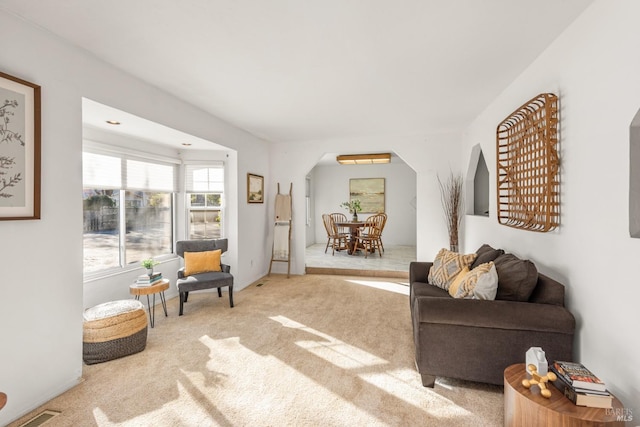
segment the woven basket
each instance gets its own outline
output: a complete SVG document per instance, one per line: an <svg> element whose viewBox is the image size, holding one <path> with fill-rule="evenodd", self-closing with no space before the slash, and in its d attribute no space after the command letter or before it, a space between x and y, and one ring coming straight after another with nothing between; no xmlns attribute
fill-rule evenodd
<svg viewBox="0 0 640 427"><path fill-rule="evenodd" d="M147 333L147 319L144 307L140 301L134 300L123 300L105 303L85 310L83 328L83 358L86 364L100 363L122 357L142 351L146 347Z"/></svg>

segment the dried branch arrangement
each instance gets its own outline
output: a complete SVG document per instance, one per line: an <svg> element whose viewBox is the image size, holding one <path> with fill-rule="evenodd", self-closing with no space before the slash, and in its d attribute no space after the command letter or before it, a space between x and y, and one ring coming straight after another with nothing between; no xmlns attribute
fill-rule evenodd
<svg viewBox="0 0 640 427"><path fill-rule="evenodd" d="M464 201L462 195L464 179L462 175L451 172L446 181L443 183L438 175L438 182L440 187L441 199L449 236L450 251L458 252L459 236L459 230L464 210Z"/></svg>
<svg viewBox="0 0 640 427"><path fill-rule="evenodd" d="M557 145L558 111L558 100L555 94L540 94L518 109L497 126L497 207L499 223L512 227L541 232L554 230L559 224L559 161Z"/></svg>

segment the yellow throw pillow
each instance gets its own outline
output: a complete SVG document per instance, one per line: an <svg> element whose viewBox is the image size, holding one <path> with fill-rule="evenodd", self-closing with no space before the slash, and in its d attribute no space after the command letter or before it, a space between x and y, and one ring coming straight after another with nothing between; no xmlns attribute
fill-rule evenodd
<svg viewBox="0 0 640 427"><path fill-rule="evenodd" d="M187 276L200 273L209 272L221 271L221 263L220 261L222 252L219 248L218 250L197 252L185 252L184 254L185 266L184 275Z"/></svg>
<svg viewBox="0 0 640 427"><path fill-rule="evenodd" d="M474 253L465 255L450 251L443 248L439 251L434 260L428 275L428 283L444 289L448 291L450 285L465 266L470 266L478 255Z"/></svg>
<svg viewBox="0 0 640 427"><path fill-rule="evenodd" d="M465 266L462 270L456 277L452 283L450 284L448 292L453 297L455 297L458 291L460 285L466 276L470 271L468 266Z"/></svg>

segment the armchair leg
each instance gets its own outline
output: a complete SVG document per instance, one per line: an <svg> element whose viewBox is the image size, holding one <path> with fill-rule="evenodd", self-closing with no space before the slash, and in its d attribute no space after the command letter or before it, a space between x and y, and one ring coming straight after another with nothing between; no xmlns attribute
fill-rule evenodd
<svg viewBox="0 0 640 427"><path fill-rule="evenodd" d="M187 301L189 295L189 292L184 292L184 302L188 302Z"/></svg>
<svg viewBox="0 0 640 427"><path fill-rule="evenodd" d="M219 298L220 297L222 296L222 292L220 286L219 288L217 288Z"/></svg>
<svg viewBox="0 0 640 427"><path fill-rule="evenodd" d="M186 295L185 297L186 292L180 292L179 297L180 301L179 316L183 315L183 305L186 300Z"/></svg>
<svg viewBox="0 0 640 427"><path fill-rule="evenodd" d="M436 377L432 375L422 374L421 373L421 378L423 386L425 387L434 388Z"/></svg>
<svg viewBox="0 0 640 427"><path fill-rule="evenodd" d="M233 285L230 285L229 288L229 295L230 307L232 308L234 307L233 300ZM220 288L219 289L220 291Z"/></svg>

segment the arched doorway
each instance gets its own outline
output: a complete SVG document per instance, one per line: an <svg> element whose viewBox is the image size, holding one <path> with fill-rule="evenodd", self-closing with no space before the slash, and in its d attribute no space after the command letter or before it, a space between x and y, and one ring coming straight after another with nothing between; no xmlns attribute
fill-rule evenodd
<svg viewBox="0 0 640 427"><path fill-rule="evenodd" d="M416 259L416 172L393 152L389 164L365 165L341 165L336 162L336 156L341 153L325 153L315 166L308 172L305 182L305 201L306 205L305 220L305 268L308 273L341 274L352 274L388 277L408 277L409 263ZM384 210L388 217L383 236L385 250L381 258L378 254L369 255L366 259L363 254L350 255L343 251L333 254L330 249L325 253L327 234L321 219L322 214L336 212L349 213L339 205L343 202L349 200L351 179L384 178ZM372 213L360 212L359 219L365 219Z"/></svg>

